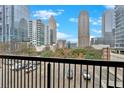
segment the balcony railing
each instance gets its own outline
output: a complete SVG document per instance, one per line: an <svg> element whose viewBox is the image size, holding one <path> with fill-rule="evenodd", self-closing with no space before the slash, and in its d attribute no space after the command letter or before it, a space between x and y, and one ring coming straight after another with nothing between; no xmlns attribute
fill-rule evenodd
<svg viewBox="0 0 124 93"><path fill-rule="evenodd" d="M95 88L108 87L106 88L114 87L112 88L120 87L124 87L124 63L122 62L104 61L96 60L92 60L72 59L52 58L35 57L17 56L4 55L0 55L0 87L5 88L86 88Z"/></svg>

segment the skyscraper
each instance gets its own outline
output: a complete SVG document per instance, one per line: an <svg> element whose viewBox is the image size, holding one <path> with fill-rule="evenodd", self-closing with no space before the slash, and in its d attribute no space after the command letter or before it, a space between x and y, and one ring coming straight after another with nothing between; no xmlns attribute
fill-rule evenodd
<svg viewBox="0 0 124 93"><path fill-rule="evenodd" d="M114 23L114 10L112 9L108 10L106 10L103 15L102 18L102 34L103 40L103 44L108 45L110 45L112 48L114 45L113 35Z"/></svg>
<svg viewBox="0 0 124 93"><path fill-rule="evenodd" d="M45 25L45 32L44 36L45 40L45 45L49 46L51 44L50 41L50 30L48 25Z"/></svg>
<svg viewBox="0 0 124 93"><path fill-rule="evenodd" d="M25 40L28 36L28 21L30 17L29 12L28 6L24 5L0 5L0 42L5 42L3 43L13 41L20 42L25 41Z"/></svg>
<svg viewBox="0 0 124 93"><path fill-rule="evenodd" d="M115 34L114 32L115 38L115 48L120 52L122 52L123 51L124 53L124 5L118 5L116 6L115 7Z"/></svg>
<svg viewBox="0 0 124 93"><path fill-rule="evenodd" d="M57 40L57 30L56 21L52 15L49 19L49 23L48 24L50 31L50 43L51 45L56 44Z"/></svg>
<svg viewBox="0 0 124 93"><path fill-rule="evenodd" d="M33 46L39 46L44 45L44 38L45 28L45 24L43 23L42 22L40 19L36 19L38 20L29 21L29 31L30 41Z"/></svg>
<svg viewBox="0 0 124 93"><path fill-rule="evenodd" d="M81 11L81 12L78 19L78 47L82 48L85 47L89 46L90 39L89 32L89 19L88 12L86 11Z"/></svg>

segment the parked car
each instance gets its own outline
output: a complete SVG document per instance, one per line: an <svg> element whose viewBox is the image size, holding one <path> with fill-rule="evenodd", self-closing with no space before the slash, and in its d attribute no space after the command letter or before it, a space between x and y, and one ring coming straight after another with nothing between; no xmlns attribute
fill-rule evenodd
<svg viewBox="0 0 124 93"><path fill-rule="evenodd" d="M22 69L26 67L26 65L20 63L16 63L16 64L12 66L13 67L9 69L13 70L18 70Z"/></svg>
<svg viewBox="0 0 124 93"><path fill-rule="evenodd" d="M27 69L33 66L31 62L30 64L26 64L28 65L24 68Z"/></svg>
<svg viewBox="0 0 124 93"><path fill-rule="evenodd" d="M34 65L38 65L42 62L38 61L37 62L33 62Z"/></svg>
<svg viewBox="0 0 124 93"><path fill-rule="evenodd" d="M73 70L72 69L70 69L70 73L69 73L69 69L68 72L66 73L66 75L68 79L73 79ZM69 75L70 74L70 75Z"/></svg>
<svg viewBox="0 0 124 93"><path fill-rule="evenodd" d="M84 73L83 76L85 80L91 80L91 76L88 72L88 74Z"/></svg>
<svg viewBox="0 0 124 93"><path fill-rule="evenodd" d="M36 65L32 65L34 66L30 66L29 68L26 68L25 72L28 73L31 71L36 70Z"/></svg>

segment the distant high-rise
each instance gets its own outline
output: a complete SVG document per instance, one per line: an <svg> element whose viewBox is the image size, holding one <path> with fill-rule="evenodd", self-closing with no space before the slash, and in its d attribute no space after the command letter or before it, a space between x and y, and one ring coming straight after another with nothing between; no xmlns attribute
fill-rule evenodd
<svg viewBox="0 0 124 93"><path fill-rule="evenodd" d="M66 40L62 40L61 39L57 40L57 46L58 50L60 48L66 48Z"/></svg>
<svg viewBox="0 0 124 93"><path fill-rule="evenodd" d="M45 42L44 37L45 27L44 23L41 23L43 22L39 19L36 20L30 21L29 22L29 35L31 44L35 46L39 46L44 45L44 40Z"/></svg>
<svg viewBox="0 0 124 93"><path fill-rule="evenodd" d="M24 5L0 5L0 42L3 42L4 43L13 41L20 42L26 41L28 36L28 21L30 17L29 12L28 6Z"/></svg>
<svg viewBox="0 0 124 93"><path fill-rule="evenodd" d="M49 23L48 23L50 31L50 43L51 45L56 44L57 40L57 30L56 21L52 15L49 19Z"/></svg>
<svg viewBox="0 0 124 93"><path fill-rule="evenodd" d="M45 45L47 45L47 46L51 44L50 41L50 30L48 25L45 25L45 31L44 35L45 41Z"/></svg>
<svg viewBox="0 0 124 93"><path fill-rule="evenodd" d="M106 10L103 15L102 18L102 34L103 40L103 44L108 45L110 45L112 48L114 45L113 35L114 23L114 10L112 9L108 10Z"/></svg>
<svg viewBox="0 0 124 93"><path fill-rule="evenodd" d="M82 11L79 16L78 21L78 47L82 48L85 47L89 46L90 39L89 32L89 19L88 12L86 11Z"/></svg>

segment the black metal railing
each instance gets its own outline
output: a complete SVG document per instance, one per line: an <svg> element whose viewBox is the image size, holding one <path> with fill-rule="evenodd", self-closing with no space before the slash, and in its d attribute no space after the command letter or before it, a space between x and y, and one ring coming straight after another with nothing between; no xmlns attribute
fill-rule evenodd
<svg viewBox="0 0 124 93"><path fill-rule="evenodd" d="M72 59L52 58L35 57L17 56L4 55L0 55L0 80L0 87L5 88L86 88L99 88L106 87L111 88L111 87L115 88L120 87L124 87L124 63L122 62L108 61L92 60Z"/></svg>

